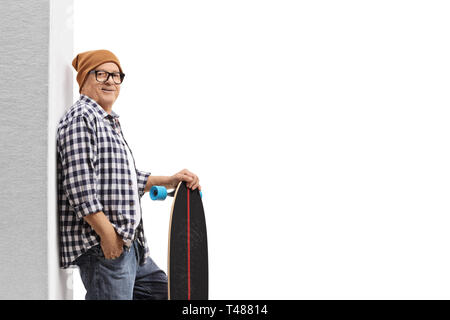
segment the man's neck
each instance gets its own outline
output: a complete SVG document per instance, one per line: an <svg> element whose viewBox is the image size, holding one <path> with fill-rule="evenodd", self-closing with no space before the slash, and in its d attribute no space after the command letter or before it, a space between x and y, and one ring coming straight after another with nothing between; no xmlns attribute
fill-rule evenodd
<svg viewBox="0 0 450 320"><path fill-rule="evenodd" d="M108 108L101 105L100 106L109 114L111 114L112 108L112 106Z"/></svg>
<svg viewBox="0 0 450 320"><path fill-rule="evenodd" d="M88 97L92 100L94 101L106 111L104 112L107 112L110 116L112 109L112 105L109 106L109 105L106 106L101 104L98 100L83 92L79 93L82 94Z"/></svg>

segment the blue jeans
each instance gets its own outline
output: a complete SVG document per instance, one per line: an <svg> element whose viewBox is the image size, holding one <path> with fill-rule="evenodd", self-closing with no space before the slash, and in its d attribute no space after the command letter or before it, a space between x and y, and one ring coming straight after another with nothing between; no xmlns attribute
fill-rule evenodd
<svg viewBox="0 0 450 320"><path fill-rule="evenodd" d="M86 300L153 300L151 299L166 300L168 297L168 284L166 275L154 262L151 258L148 258L145 264L141 266L139 263L142 258L143 249L135 239L130 248L125 247L121 256L115 259L107 259L105 258L100 245L94 246L76 260L82 281L86 289Z"/></svg>

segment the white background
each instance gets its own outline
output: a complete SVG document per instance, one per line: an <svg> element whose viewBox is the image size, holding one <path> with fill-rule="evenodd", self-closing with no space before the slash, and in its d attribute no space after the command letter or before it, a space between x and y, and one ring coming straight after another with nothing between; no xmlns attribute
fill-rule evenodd
<svg viewBox="0 0 450 320"><path fill-rule="evenodd" d="M171 175L186 167L200 176L207 220L210 270L210 299L450 299L449 221L450 165L449 139L450 37L450 5L445 1L248 1L150 1L74 0L74 54L92 49L109 49L119 57L126 76L119 98L113 108L119 115L126 139L132 148L138 169L151 171L155 175ZM142 201L144 224L153 259L166 271L168 225L171 201L153 203L146 194ZM75 273L74 298L84 299L84 288ZM80 95L75 81L75 99Z"/></svg>

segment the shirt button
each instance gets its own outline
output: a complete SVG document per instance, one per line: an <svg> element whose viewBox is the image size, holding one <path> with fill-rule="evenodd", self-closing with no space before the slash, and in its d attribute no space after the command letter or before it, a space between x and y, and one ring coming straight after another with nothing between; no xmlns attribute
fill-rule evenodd
<svg viewBox="0 0 450 320"><path fill-rule="evenodd" d="M129 181L129 185L131 186L132 185L132 181Z"/></svg>
<svg viewBox="0 0 450 320"><path fill-rule="evenodd" d="M134 201L130 201L130 205L133 206L134 205Z"/></svg>

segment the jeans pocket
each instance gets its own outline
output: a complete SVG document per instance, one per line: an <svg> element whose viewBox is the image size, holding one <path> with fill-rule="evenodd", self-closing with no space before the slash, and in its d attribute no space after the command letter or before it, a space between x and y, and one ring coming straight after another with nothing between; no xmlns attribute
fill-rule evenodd
<svg viewBox="0 0 450 320"><path fill-rule="evenodd" d="M89 255L99 257L104 257L104 255L100 244L99 244L90 248L86 253Z"/></svg>
<svg viewBox="0 0 450 320"><path fill-rule="evenodd" d="M91 260L90 261L90 257L101 257L101 255L103 255L100 245L96 245L90 248L85 252L83 254L76 258L75 263L75 264L79 266L83 264L89 264Z"/></svg>

